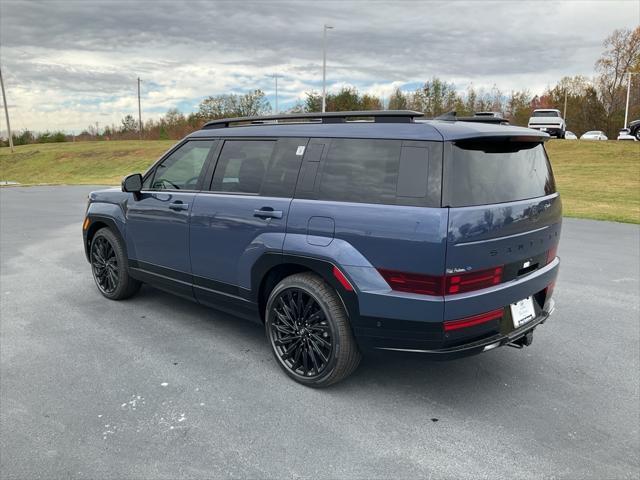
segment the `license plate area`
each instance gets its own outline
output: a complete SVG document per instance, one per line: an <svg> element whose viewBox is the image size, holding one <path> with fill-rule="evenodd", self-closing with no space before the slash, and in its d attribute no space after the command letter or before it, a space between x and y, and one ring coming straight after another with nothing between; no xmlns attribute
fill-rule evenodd
<svg viewBox="0 0 640 480"><path fill-rule="evenodd" d="M531 296L511 304L510 309L514 328L516 329L528 323L534 319L536 315L533 300Z"/></svg>

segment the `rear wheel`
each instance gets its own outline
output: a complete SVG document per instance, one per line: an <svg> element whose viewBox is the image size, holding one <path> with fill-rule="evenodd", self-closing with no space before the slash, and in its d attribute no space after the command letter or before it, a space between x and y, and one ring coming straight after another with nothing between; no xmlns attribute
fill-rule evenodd
<svg viewBox="0 0 640 480"><path fill-rule="evenodd" d="M636 137L636 139L640 141L640 127L638 128L636 128L634 136Z"/></svg>
<svg viewBox="0 0 640 480"><path fill-rule="evenodd" d="M279 283L270 294L266 309L266 330L274 355L282 369L292 378L300 383L314 387L325 387L344 379L354 371L360 362L361 356L352 333L347 315L337 292L317 275L310 273L301 273L286 278Z"/></svg>
<svg viewBox="0 0 640 480"><path fill-rule="evenodd" d="M102 228L96 233L91 242L90 255L93 276L96 284L102 295L110 299L119 300L128 298L135 294L140 289L141 283L129 276L126 257L121 239L108 228Z"/></svg>

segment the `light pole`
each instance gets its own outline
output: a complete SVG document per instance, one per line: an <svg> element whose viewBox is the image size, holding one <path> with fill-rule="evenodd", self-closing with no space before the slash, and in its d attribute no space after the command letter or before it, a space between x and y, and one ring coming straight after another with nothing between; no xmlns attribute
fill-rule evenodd
<svg viewBox="0 0 640 480"><path fill-rule="evenodd" d="M138 103L139 123L139 139L142 140L143 130L143 126L141 116L141 108L140 89L140 85L141 81L139 77L137 79Z"/></svg>
<svg viewBox="0 0 640 480"><path fill-rule="evenodd" d="M326 34L328 29L333 29L334 27L324 24L323 29L323 71L322 94L322 112L324 113L326 110Z"/></svg>
<svg viewBox="0 0 640 480"><path fill-rule="evenodd" d="M628 116L629 104L630 96L631 80L631 76L640 74L640 72L627 72L628 78L628 82L626 100L625 115L624 124L624 128L626 129L628 125Z"/></svg>
<svg viewBox="0 0 640 480"><path fill-rule="evenodd" d="M278 80L279 76L277 73L273 75L273 76L275 80L275 112L273 113L277 114L279 112L278 103Z"/></svg>
<svg viewBox="0 0 640 480"><path fill-rule="evenodd" d="M0 71L0 83L2 94L4 107L7 126L8 135L8 139L11 152L14 152L14 148L11 131L8 111L8 107L6 97L3 80L1 70Z"/></svg>

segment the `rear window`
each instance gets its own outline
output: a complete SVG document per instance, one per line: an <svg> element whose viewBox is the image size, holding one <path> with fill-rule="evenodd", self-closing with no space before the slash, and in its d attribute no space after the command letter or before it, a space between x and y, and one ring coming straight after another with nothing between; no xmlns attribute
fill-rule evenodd
<svg viewBox="0 0 640 480"><path fill-rule="evenodd" d="M554 111L536 111L538 112L533 112L533 117L559 117L559 113Z"/></svg>
<svg viewBox="0 0 640 480"><path fill-rule="evenodd" d="M453 143L445 162L444 189L444 204L453 207L471 206L509 202L544 196L555 192L555 185L551 168L543 144L530 142L467 141Z"/></svg>

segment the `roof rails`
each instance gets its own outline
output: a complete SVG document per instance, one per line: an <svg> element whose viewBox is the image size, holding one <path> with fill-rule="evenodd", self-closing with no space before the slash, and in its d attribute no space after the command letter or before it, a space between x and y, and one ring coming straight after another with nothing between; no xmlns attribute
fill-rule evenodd
<svg viewBox="0 0 640 480"><path fill-rule="evenodd" d="M458 121L471 122L482 123L503 124L507 124L510 122L508 120L502 117L478 116L474 116L458 117L456 111L450 111L434 118L434 120L449 121Z"/></svg>
<svg viewBox="0 0 640 480"><path fill-rule="evenodd" d="M415 117L421 117L425 115L420 112L408 110L390 110L380 111L373 110L369 111L349 111L339 112L282 114L261 116L229 118L210 121L203 126L203 129L229 128L232 124L252 125L274 124L281 120L290 121L299 120L303 120L309 123L345 123L348 118L365 117L373 117L374 123L411 123Z"/></svg>

